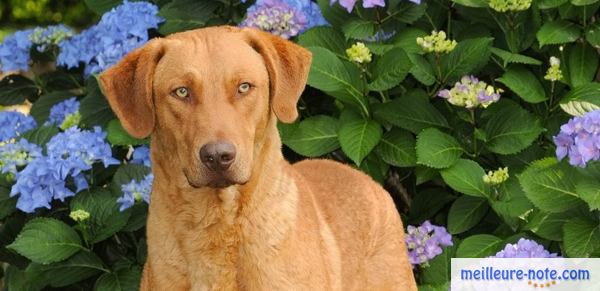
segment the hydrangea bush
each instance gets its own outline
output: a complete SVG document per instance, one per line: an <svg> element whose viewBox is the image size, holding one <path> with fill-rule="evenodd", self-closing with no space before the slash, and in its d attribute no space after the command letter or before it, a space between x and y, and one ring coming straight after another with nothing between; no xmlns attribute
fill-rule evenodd
<svg viewBox="0 0 600 291"><path fill-rule="evenodd" d="M597 257L600 253L600 87L597 81L600 41L597 17L600 1L443 0L439 1L397 0L266 0L226 1L211 0L117 1L84 1L98 14L98 21L80 32L60 24L21 30L5 37L0 44L0 105L5 107L0 113L0 261L6 262L3 274L7 290L136 290L146 254L144 228L152 181L149 141L136 139L126 134L98 87L97 75L149 39L200 27L224 24L261 29L298 43L312 52L313 60L307 87L298 105L302 116L295 123L279 125L285 156L292 161L320 156L348 163L368 174L391 193L408 230L404 240L421 290L448 290L451 257ZM31 106L27 114L15 111L11 105Z"/></svg>

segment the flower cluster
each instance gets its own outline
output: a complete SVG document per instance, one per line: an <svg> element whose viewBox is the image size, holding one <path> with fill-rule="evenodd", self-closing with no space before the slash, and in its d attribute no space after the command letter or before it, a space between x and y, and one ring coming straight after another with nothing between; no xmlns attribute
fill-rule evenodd
<svg viewBox="0 0 600 291"><path fill-rule="evenodd" d="M54 136L46 145L47 155L31 160L24 169L16 174L16 181L11 190L10 197L18 196L17 207L25 212L32 212L37 208L44 207L50 209L50 203L54 198L63 201L67 197L74 196L78 192L89 187L83 172L92 168L93 163L102 162L105 167L119 163L112 155L110 145L105 142L106 133L96 126L93 131L81 130L76 127L72 127ZM71 179L76 189L75 193L67 187L67 178Z"/></svg>
<svg viewBox="0 0 600 291"><path fill-rule="evenodd" d="M121 186L121 190L123 191L123 195L116 200L120 205L120 211L124 211L134 205L134 203L144 200L146 203L150 203L150 195L153 181L154 177L153 174L147 174L143 180L139 181L133 180L128 183Z"/></svg>
<svg viewBox="0 0 600 291"><path fill-rule="evenodd" d="M158 8L153 4L146 2L126 2L104 14L98 24L59 44L60 50L57 61L58 64L71 68L79 66L80 62L85 64L85 74L89 75L101 72L117 62L129 52L148 41L148 30L155 28L164 20L158 16Z"/></svg>
<svg viewBox="0 0 600 291"><path fill-rule="evenodd" d="M571 119L565 124L561 126L559 134L553 138L556 148L557 159L561 160L569 155L569 163L574 166L583 167L590 161L600 159L600 110L596 110L588 113L580 117L575 117Z"/></svg>
<svg viewBox="0 0 600 291"><path fill-rule="evenodd" d="M551 253L544 248L543 246L532 240L522 238L515 244L507 244L504 249L500 251L491 257L498 258L554 258L559 256L555 253Z"/></svg>
<svg viewBox="0 0 600 291"><path fill-rule="evenodd" d="M263 30L287 39L295 36L309 28L315 26L327 24L321 13L320 8L313 2L309 0L259 0L248 9L246 19L239 25L243 27L253 27Z"/></svg>
<svg viewBox="0 0 600 291"><path fill-rule="evenodd" d="M493 185L497 185L502 183L506 181L509 177L508 171L508 167L503 167L505 168L499 168L498 170L494 171L490 171L485 175L483 177L483 181L487 184Z"/></svg>
<svg viewBox="0 0 600 291"><path fill-rule="evenodd" d="M22 134L23 133L36 127L36 123L34 119L19 112L13 111L0 111L0 142L5 142L10 140Z"/></svg>
<svg viewBox="0 0 600 291"><path fill-rule="evenodd" d="M79 209L77 210L71 211L69 215L70 218L77 222L81 222L86 220L89 219L90 215L90 213L84 210Z"/></svg>
<svg viewBox="0 0 600 291"><path fill-rule="evenodd" d="M484 108L497 101L500 99L500 95L503 91L500 89L496 89L492 86L485 83L472 76L465 76L461 78L460 82L456 82L455 86L449 90L445 89L438 92L438 96L447 99L451 104L469 109L477 107L481 105Z"/></svg>
<svg viewBox="0 0 600 291"><path fill-rule="evenodd" d="M141 164L151 168L150 149L146 146L140 146L136 148L135 148L132 154L132 158L130 162L133 164Z"/></svg>
<svg viewBox="0 0 600 291"><path fill-rule="evenodd" d="M407 246L409 254L409 261L414 266L427 263L430 260L442 253L442 247L453 245L452 238L445 228L441 226L432 225L429 221L425 221L422 225L417 227L409 225L407 228L407 234L405 237L405 242Z"/></svg>
<svg viewBox="0 0 600 291"><path fill-rule="evenodd" d="M47 26L49 27L43 28L39 27L34 29L29 36L32 43L39 52L43 52L52 46L56 46L63 40L73 35L73 31L69 28L61 24L62 25Z"/></svg>
<svg viewBox="0 0 600 291"><path fill-rule="evenodd" d="M372 58L372 55L368 47L366 47L364 43L360 42L356 43L346 50L346 53L349 59L357 63L367 63L371 62Z"/></svg>
<svg viewBox="0 0 600 291"><path fill-rule="evenodd" d="M423 37L418 37L416 40L417 44L421 47L424 52L429 53L433 52L438 53L447 53L451 52L455 48L457 44L456 40L445 39L448 37L444 31L438 31L440 32L434 30L430 35Z"/></svg>
<svg viewBox="0 0 600 291"><path fill-rule="evenodd" d="M349 12L347 13L351 13L357 1L358 0L330 0L331 5L337 2ZM373 8L377 6L380 7L385 7L385 1L383 0L363 0L362 3L363 8ZM412 2L416 4L420 4L421 0L409 0Z"/></svg>
<svg viewBox="0 0 600 291"><path fill-rule="evenodd" d="M0 72L18 71L21 70L25 71L29 69L30 51L32 43L29 36L34 30L28 30L18 31L11 35L5 37L3 42L0 45Z"/></svg>
<svg viewBox="0 0 600 291"><path fill-rule="evenodd" d="M531 6L532 0L490 0L489 5L489 7L499 12L505 12L509 11L514 12L526 10Z"/></svg>
<svg viewBox="0 0 600 291"><path fill-rule="evenodd" d="M553 56L551 57L550 58L550 66L547 71L546 76L545 74L544 79L548 80L553 82L561 80L563 77L562 72L560 68L560 59L557 58Z"/></svg>
<svg viewBox="0 0 600 291"><path fill-rule="evenodd" d="M81 118L79 111L80 102L75 98L77 97L72 97L53 106L50 111L50 115L47 124L54 124L59 126L63 130L68 128L74 126L78 125Z"/></svg>
<svg viewBox="0 0 600 291"><path fill-rule="evenodd" d="M0 143L0 173L9 175L12 179L17 172L19 167L26 166L30 161L39 157L42 155L42 151L40 147L35 144L29 143L26 139L21 139L16 142L10 142Z"/></svg>

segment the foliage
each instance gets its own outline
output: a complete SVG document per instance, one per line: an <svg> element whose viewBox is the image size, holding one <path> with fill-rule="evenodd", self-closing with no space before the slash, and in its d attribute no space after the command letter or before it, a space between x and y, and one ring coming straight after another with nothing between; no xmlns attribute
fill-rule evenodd
<svg viewBox="0 0 600 291"><path fill-rule="evenodd" d="M596 1L410 1L406 0L318 1L221 1L159 0L150 12L157 22L116 32L109 26L120 21L107 16L121 1L88 0L84 2L102 18L99 25L115 39L89 56L72 57L67 68L55 62L67 45L63 42L50 42L41 49L27 47L29 72L14 72L0 81L0 106L32 102L31 118L17 115L0 117L9 127L1 128L4 151L0 150L0 260L9 263L4 274L9 290L38 290L52 287L66 290L135 289L145 260L144 228L151 177L146 141L129 137L111 111L98 86L95 75L150 38L209 25L238 24L262 28L295 41L312 52L313 60L307 87L300 101L301 118L296 123L279 125L286 158L325 157L348 163L372 176L391 192L406 224L423 226L410 228L412 240L439 231L435 251L421 254L417 247L427 241L409 241L418 282L424 289L447 290L451 257L504 256L525 253L534 256L592 257L600 255L600 116L600 86L596 81L600 40L596 14L600 6ZM84 161L54 155L57 139L67 140L70 135L94 135L94 143L74 143L72 148L89 147L103 153L95 159L75 155ZM26 184L23 179L38 172L26 170L32 165L49 172L44 184ZM68 169L61 172L42 160L63 157ZM58 183L52 195L22 190L25 186L49 189ZM133 48L120 46L135 35ZM78 34L65 40L75 47ZM297 13L288 19L277 13ZM86 39L99 36L89 31ZM275 22L260 22L276 16ZM110 144L110 153L100 149Z"/></svg>

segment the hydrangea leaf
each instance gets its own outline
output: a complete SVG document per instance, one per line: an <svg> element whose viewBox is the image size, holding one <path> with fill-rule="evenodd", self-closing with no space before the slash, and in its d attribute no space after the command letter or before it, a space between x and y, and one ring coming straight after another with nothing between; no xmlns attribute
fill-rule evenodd
<svg viewBox="0 0 600 291"><path fill-rule="evenodd" d="M489 5L489 0L452 0L452 2L468 7L479 8L487 8Z"/></svg>
<svg viewBox="0 0 600 291"><path fill-rule="evenodd" d="M42 290L47 284L45 277L40 269L31 267L36 264L34 263L28 266L21 269L13 265L8 265L5 270L4 276L5 288L8 290L31 291Z"/></svg>
<svg viewBox="0 0 600 291"><path fill-rule="evenodd" d="M580 258L590 257L600 250L600 224L595 220L591 220L580 217L575 217L566 222L563 226L563 230L564 234L563 239L566 253L569 257Z"/></svg>
<svg viewBox="0 0 600 291"><path fill-rule="evenodd" d="M485 127L485 131L487 139L486 147L492 152L503 155L514 154L530 146L533 142L542 132L543 128L539 119L522 108L516 103L506 100L497 104L493 105L495 112L488 121Z"/></svg>
<svg viewBox="0 0 600 291"><path fill-rule="evenodd" d="M27 78L20 75L9 75L0 79L0 106L6 106L22 104L27 99L31 100L35 100L40 91L40 90L33 81Z"/></svg>
<svg viewBox="0 0 600 291"><path fill-rule="evenodd" d="M538 5L538 8L543 9L557 8L558 7L570 1L568 0L540 0L537 5Z"/></svg>
<svg viewBox="0 0 600 291"><path fill-rule="evenodd" d="M585 176L580 178L576 184L576 192L582 200L584 200L588 205L591 211L600 209L600 180L594 177L589 176Z"/></svg>
<svg viewBox="0 0 600 291"><path fill-rule="evenodd" d="M35 119L38 124L43 124L48 118L50 114L51 108L55 105L72 97L74 95L70 92L66 91L56 91L50 93L44 94L37 100L33 103L30 111L30 115Z"/></svg>
<svg viewBox="0 0 600 291"><path fill-rule="evenodd" d="M570 91L561 99L560 104L561 108L566 112L571 115L576 116L581 116L588 112L600 109L600 83L588 83L581 86L576 87Z"/></svg>
<svg viewBox="0 0 600 291"><path fill-rule="evenodd" d="M112 8L117 6L123 2L122 0L84 0L85 3L88 8L98 14L101 15Z"/></svg>
<svg viewBox="0 0 600 291"><path fill-rule="evenodd" d="M87 94L81 101L80 108L81 120L81 124L89 127L97 125L104 127L108 122L116 118L106 99L100 89L96 78L89 78L86 85L86 90Z"/></svg>
<svg viewBox="0 0 600 291"><path fill-rule="evenodd" d="M422 277L423 283L433 285L442 285L450 281L451 277L451 258L455 256L456 251L457 247L455 245L453 246L444 247L442 253L434 258L428 262L429 266L427 268L423 268L421 273ZM447 286L446 289L440 289L443 290L448 290ZM421 286L419 286L419 290L421 290Z"/></svg>
<svg viewBox="0 0 600 291"><path fill-rule="evenodd" d="M448 204L456 199L456 197L438 188L430 188L419 191L413 198L410 205L408 221L407 224L416 224L426 220L431 217L433 217L443 208Z"/></svg>
<svg viewBox="0 0 600 291"><path fill-rule="evenodd" d="M165 22L159 27L159 32L164 35L171 34L177 32L198 28L205 26L207 22L219 6L217 2L209 1L183 0L175 0L163 6L160 10L159 15L165 18Z"/></svg>
<svg viewBox="0 0 600 291"><path fill-rule="evenodd" d="M595 49L585 43L577 44L570 48L567 53L567 64L570 84L571 82L572 87L577 87L592 82L595 76L598 65L598 54Z"/></svg>
<svg viewBox="0 0 600 291"><path fill-rule="evenodd" d="M111 191L114 197L118 197L123 196L123 193L121 187L124 184L131 182L132 180L141 181L149 174L151 173L150 168L143 165L133 164L121 164L112 178L111 185Z"/></svg>
<svg viewBox="0 0 600 291"><path fill-rule="evenodd" d="M404 23L411 24L420 19L425 14L427 7L427 3L423 2L417 4L407 1L400 1L400 4L393 6L391 4L388 13L396 20Z"/></svg>
<svg viewBox="0 0 600 291"><path fill-rule="evenodd" d="M423 54L423 49L415 42L416 38L421 37L428 35L428 33L420 29L412 27L408 27L403 29L399 32L392 38L392 42L393 42L395 46L402 48L407 54Z"/></svg>
<svg viewBox="0 0 600 291"><path fill-rule="evenodd" d="M113 145L119 145L123 146L132 145L139 145L148 143L148 139L138 139L133 137L127 133L118 119L112 119L108 124L106 129L107 135L107 140Z"/></svg>
<svg viewBox="0 0 600 291"><path fill-rule="evenodd" d="M40 265L39 268L44 274L45 282L53 287L64 287L96 275L102 271L107 272L103 265L102 261L95 253L86 251L81 251L64 261L47 265Z"/></svg>
<svg viewBox="0 0 600 291"><path fill-rule="evenodd" d="M521 187L516 177L512 176L506 181L498 186L496 187L498 198L491 201L491 205L494 211L510 226L516 229L520 224L534 208L533 204L529 201Z"/></svg>
<svg viewBox="0 0 600 291"><path fill-rule="evenodd" d="M509 64L513 63L533 65L540 65L543 63L538 60L528 56L519 54L512 53L498 48L493 47L489 50L496 56L500 58L503 62L503 66L505 67Z"/></svg>
<svg viewBox="0 0 600 291"><path fill-rule="evenodd" d="M573 0L569 1L575 6L584 6L593 4L599 1L600 0Z"/></svg>
<svg viewBox="0 0 600 291"><path fill-rule="evenodd" d="M556 20L554 21L546 22L539 30L536 35L541 47L545 45L556 44L561 44L566 43L573 42L578 39L581 34L579 27L575 24L567 21L561 20Z"/></svg>
<svg viewBox="0 0 600 291"><path fill-rule="evenodd" d="M579 197L575 189L575 172L569 167L563 164L559 164L554 158L547 158L535 162L522 173L518 177L522 187L525 192L527 197L540 209L547 212L557 213L562 212L581 205L583 201Z"/></svg>
<svg viewBox="0 0 600 291"><path fill-rule="evenodd" d="M595 48L600 48L600 23L596 22L596 23L589 25L588 29L585 33L585 38L589 44L593 46Z"/></svg>
<svg viewBox="0 0 600 291"><path fill-rule="evenodd" d="M404 50L400 48L393 48L378 59L373 70L373 81L367 85L369 89L375 91L382 91L390 89L396 86L402 82L408 73L412 66L412 64Z"/></svg>
<svg viewBox="0 0 600 291"><path fill-rule="evenodd" d="M399 167L411 167L416 165L415 139L412 134L404 130L398 128L394 128L385 134L375 149L375 151L382 160L391 165Z"/></svg>
<svg viewBox="0 0 600 291"><path fill-rule="evenodd" d="M471 160L463 159L459 159L455 164L448 168L440 171L443 180L453 189L461 193L472 196L481 197L490 197L490 186L484 183L483 178L485 172L479 164Z"/></svg>
<svg viewBox="0 0 600 291"><path fill-rule="evenodd" d="M6 187L0 186L0 219L3 219L14 212L16 209L16 201L17 201L16 197L9 197L10 189Z"/></svg>
<svg viewBox="0 0 600 291"><path fill-rule="evenodd" d="M348 13L339 3L332 5L329 0L317 0L319 7L323 16L327 21L330 24L334 27L340 27L347 22L348 18Z"/></svg>
<svg viewBox="0 0 600 291"><path fill-rule="evenodd" d="M133 266L129 268L124 268L112 273L107 273L99 277L94 286L94 290L99 291L119 291L138 290L141 277L141 269L137 266Z"/></svg>
<svg viewBox="0 0 600 291"><path fill-rule="evenodd" d="M91 214L86 222L89 226L88 230L89 236L87 239L92 243L96 243L102 241L111 236L123 228L126 224L131 214L129 211L120 212L115 197L108 190L101 189L96 191L79 193L71 202L71 211L83 210Z"/></svg>
<svg viewBox="0 0 600 291"><path fill-rule="evenodd" d="M525 101L531 103L539 103L548 99L540 82L533 73L532 73L524 67L520 66L516 66L511 68L503 74L503 76L497 79L497 80L505 85Z"/></svg>
<svg viewBox="0 0 600 291"><path fill-rule="evenodd" d="M321 47L327 49L336 54L340 57L346 57L345 49L349 46L344 38L343 34L331 27L325 26L317 26L311 28L298 36L298 42L299 44L305 47Z"/></svg>
<svg viewBox="0 0 600 291"><path fill-rule="evenodd" d="M374 22L366 20L358 19L351 19L344 24L341 28L345 35L347 39L364 39L373 36L375 33L376 26Z"/></svg>
<svg viewBox="0 0 600 291"><path fill-rule="evenodd" d="M31 143L33 143L43 147L57 134L59 133L59 129L55 126L46 126L42 127L36 128L27 132L22 135L22 137Z"/></svg>
<svg viewBox="0 0 600 291"><path fill-rule="evenodd" d="M465 40L459 42L452 52L447 55L444 55L441 62L441 69L444 83L460 79L464 75L477 73L488 61L491 53L490 49L493 39L494 38L474 38Z"/></svg>
<svg viewBox="0 0 600 291"><path fill-rule="evenodd" d="M445 118L429 101L426 95L418 91L407 92L404 96L395 99L390 102L377 105L373 107L374 115L376 119L385 121L399 127L410 131L414 133L420 133L423 129L431 127L449 128L448 122Z"/></svg>
<svg viewBox="0 0 600 291"><path fill-rule="evenodd" d="M433 179L439 176L439 171L436 169L431 168L426 166L417 165L415 169L416 183L416 185L420 185Z"/></svg>
<svg viewBox="0 0 600 291"><path fill-rule="evenodd" d="M24 256L36 263L45 264L61 261L69 257L84 248L78 235L73 229L63 222L52 218L35 218L28 222L12 244L6 247L11 249Z"/></svg>
<svg viewBox="0 0 600 291"><path fill-rule="evenodd" d="M436 75L433 67L431 63L427 61L426 57L416 54L409 54L408 56L414 66L410 70L411 75L420 82L425 85L429 86L434 84L436 80Z"/></svg>
<svg viewBox="0 0 600 291"><path fill-rule="evenodd" d="M373 149L381 140L383 131L380 124L372 120L366 120L359 116L356 116L344 122L341 122L340 127L338 132L338 136L341 147L344 152L355 164L360 166L362 161Z"/></svg>
<svg viewBox="0 0 600 291"><path fill-rule="evenodd" d="M372 152L366 156L366 157L362 162L359 168L373 178L377 182L383 185L385 182L386 175L390 167L390 165L382 160L379 156Z"/></svg>
<svg viewBox="0 0 600 291"><path fill-rule="evenodd" d="M330 116L320 115L307 118L301 121L293 132L288 137L282 137L283 143L299 154L309 157L316 157L324 155L335 150L340 147L338 140L338 120Z"/></svg>
<svg viewBox="0 0 600 291"><path fill-rule="evenodd" d="M502 249L504 243L503 240L495 236L486 234L479 234L468 237L462 241L457 250L456 255L457 258L484 258L495 254Z"/></svg>
<svg viewBox="0 0 600 291"><path fill-rule="evenodd" d="M545 239L556 241L562 241L562 228L565 222L574 216L570 212L553 213L537 210L529 216L527 224L524 226L524 230L528 230L541 237Z"/></svg>
<svg viewBox="0 0 600 291"><path fill-rule="evenodd" d="M450 167L457 162L461 155L463 154L464 150L455 138L434 128L429 128L422 131L417 137L416 147L417 159L417 163L423 165L438 169L446 168Z"/></svg>
<svg viewBox="0 0 600 291"><path fill-rule="evenodd" d="M467 196L466 195L458 198L451 206L448 215L448 229L449 233L454 234L462 233L470 229L479 223L484 216L488 212L489 208L487 200L483 198Z"/></svg>

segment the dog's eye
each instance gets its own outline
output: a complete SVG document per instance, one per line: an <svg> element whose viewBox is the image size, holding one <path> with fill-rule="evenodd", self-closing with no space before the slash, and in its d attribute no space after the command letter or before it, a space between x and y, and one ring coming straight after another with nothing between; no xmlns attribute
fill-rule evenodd
<svg viewBox="0 0 600 291"><path fill-rule="evenodd" d="M176 89L173 92L174 95L180 98L188 98L189 96L189 92L188 88L184 87L180 87Z"/></svg>
<svg viewBox="0 0 600 291"><path fill-rule="evenodd" d="M243 93L247 93L251 88L251 85L249 83L245 82L245 83L240 84L238 88L238 93L243 94Z"/></svg>

